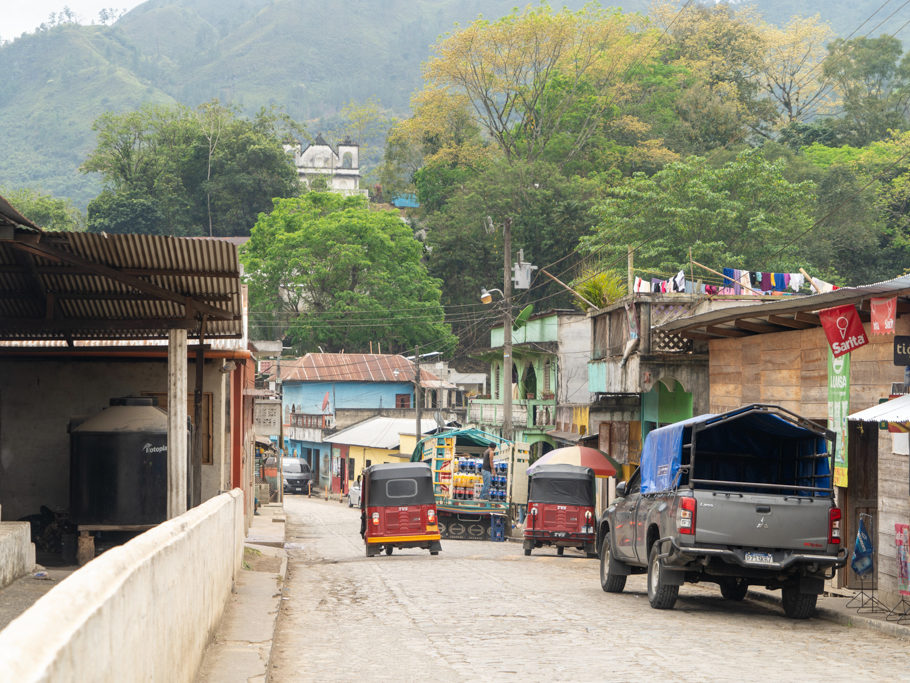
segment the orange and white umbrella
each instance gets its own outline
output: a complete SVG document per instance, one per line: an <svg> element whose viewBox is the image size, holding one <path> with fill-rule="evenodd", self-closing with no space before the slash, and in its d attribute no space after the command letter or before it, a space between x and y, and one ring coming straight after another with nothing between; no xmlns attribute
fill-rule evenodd
<svg viewBox="0 0 910 683"><path fill-rule="evenodd" d="M594 448L582 446L571 446L552 450L542 456L529 467L528 472L532 473L535 467L546 464L568 464L591 468L594 472L596 477L608 477L615 476L617 472L621 470L621 465L604 452Z"/></svg>

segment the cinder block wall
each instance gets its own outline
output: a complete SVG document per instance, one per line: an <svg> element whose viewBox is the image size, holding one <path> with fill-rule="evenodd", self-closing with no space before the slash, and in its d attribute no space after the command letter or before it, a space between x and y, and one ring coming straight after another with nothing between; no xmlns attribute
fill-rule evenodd
<svg viewBox="0 0 910 683"><path fill-rule="evenodd" d="M34 681L72 682L109 681L192 681L201 662L202 655L221 616L243 558L243 494L237 489L212 499L174 519L160 525L120 547L109 550L64 580L0 633L0 681Z"/></svg>

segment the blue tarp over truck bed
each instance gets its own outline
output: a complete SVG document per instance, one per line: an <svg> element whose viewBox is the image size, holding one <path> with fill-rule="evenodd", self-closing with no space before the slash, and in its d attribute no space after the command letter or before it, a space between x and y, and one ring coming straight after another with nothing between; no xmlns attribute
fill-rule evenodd
<svg viewBox="0 0 910 683"><path fill-rule="evenodd" d="M702 415L651 431L646 437L640 464L642 494L675 489L681 466L689 463L688 445L695 441L694 479L765 482L798 486L831 488L830 457L812 458L818 454L827 454L827 440L834 441L833 433L798 416L773 406L754 404L727 413ZM770 473L766 461L772 461L778 465Z"/></svg>

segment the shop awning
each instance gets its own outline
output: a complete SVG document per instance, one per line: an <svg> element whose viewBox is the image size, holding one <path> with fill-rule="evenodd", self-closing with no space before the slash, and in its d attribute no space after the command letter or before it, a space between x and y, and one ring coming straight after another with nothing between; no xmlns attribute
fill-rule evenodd
<svg viewBox="0 0 910 683"><path fill-rule="evenodd" d="M899 397L852 414L847 417L848 421L869 422L893 422L897 423L910 422L910 394Z"/></svg>

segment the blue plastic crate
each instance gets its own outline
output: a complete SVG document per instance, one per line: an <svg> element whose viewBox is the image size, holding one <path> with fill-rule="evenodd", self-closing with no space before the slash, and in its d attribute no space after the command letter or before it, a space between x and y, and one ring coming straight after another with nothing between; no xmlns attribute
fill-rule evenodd
<svg viewBox="0 0 910 683"><path fill-rule="evenodd" d="M495 515L491 515L491 540L497 542L501 542L505 541L505 525L506 518L502 515Z"/></svg>

